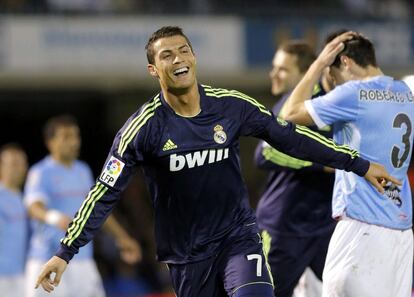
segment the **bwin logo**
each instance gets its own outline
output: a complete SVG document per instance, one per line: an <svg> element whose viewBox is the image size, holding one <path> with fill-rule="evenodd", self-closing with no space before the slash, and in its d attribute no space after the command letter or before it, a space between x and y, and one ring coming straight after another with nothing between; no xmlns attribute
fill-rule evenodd
<svg viewBox="0 0 414 297"><path fill-rule="evenodd" d="M179 155L175 154L170 155L170 171L179 171L183 169L187 165L189 169L197 166L203 166L207 160L208 164L209 164L221 161L228 158L229 154L229 148L225 148L223 149L214 149L199 151L194 152L183 155Z"/></svg>

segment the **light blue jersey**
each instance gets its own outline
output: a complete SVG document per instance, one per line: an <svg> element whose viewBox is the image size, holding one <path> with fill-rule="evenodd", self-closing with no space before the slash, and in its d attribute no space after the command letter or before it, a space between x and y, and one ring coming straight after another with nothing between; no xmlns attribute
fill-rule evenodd
<svg viewBox="0 0 414 297"><path fill-rule="evenodd" d="M28 233L27 214L22 202L22 198L20 193L11 191L0 185L0 277L8 276L23 275L27 249L27 239Z"/></svg>
<svg viewBox="0 0 414 297"><path fill-rule="evenodd" d="M66 167L58 163L49 156L48 156L30 168L24 191L24 202L27 206L36 201L40 201L44 203L48 209L54 209L63 213L72 218L80 207L91 187L93 183L91 171L86 163L79 161L75 161L71 167ZM60 246L60 239L64 237L65 232L53 226L42 223L36 220L31 220L31 226L33 231L29 246L29 258L36 259L44 261L53 256ZM88 259L92 257L92 244L88 244L85 248L81 249L76 258L77 260Z"/></svg>
<svg viewBox="0 0 414 297"><path fill-rule="evenodd" d="M305 102L308 111L316 124L320 127L333 124L334 132L334 138L338 143L345 144L359 151L360 155L364 158L384 165L389 173L403 182L402 187L387 186L385 194L381 194L363 178L349 172L337 171L333 197L333 217L338 217L344 214L349 217L368 223L401 230L409 229L412 225L412 205L411 192L407 172L411 157L413 141L414 107L414 97L406 84L387 76L379 76L363 81L350 81L336 88L327 95Z"/></svg>

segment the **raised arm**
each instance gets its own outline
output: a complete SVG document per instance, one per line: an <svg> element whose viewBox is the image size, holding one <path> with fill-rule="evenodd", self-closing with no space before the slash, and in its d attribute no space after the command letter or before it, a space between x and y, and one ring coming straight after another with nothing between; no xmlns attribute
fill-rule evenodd
<svg viewBox="0 0 414 297"><path fill-rule="evenodd" d="M344 41L352 39L355 33L351 32L347 32L340 35L327 44L318 57L310 67L302 79L293 91L290 97L289 97L281 111L281 115L284 119L303 125L307 126L315 124L305 107L304 101L311 98L313 87L319 80L325 68L331 65L336 57L344 48Z"/></svg>

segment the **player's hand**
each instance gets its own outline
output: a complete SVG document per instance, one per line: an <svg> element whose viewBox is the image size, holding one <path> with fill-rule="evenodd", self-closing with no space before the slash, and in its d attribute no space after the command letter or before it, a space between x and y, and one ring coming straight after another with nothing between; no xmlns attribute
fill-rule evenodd
<svg viewBox="0 0 414 297"><path fill-rule="evenodd" d="M365 175L365 179L369 181L380 193L384 193L384 186L388 183L386 182L390 182L396 185L400 186L403 184L399 180L389 175L385 168L380 164L372 162L371 161L369 169Z"/></svg>
<svg viewBox="0 0 414 297"><path fill-rule="evenodd" d="M62 275L67 265L66 261L54 255L43 267L41 272L38 277L35 287L36 290L40 284L44 290L50 293L54 290L54 287L58 286ZM52 280L52 273L55 274Z"/></svg>
<svg viewBox="0 0 414 297"><path fill-rule="evenodd" d="M319 55L316 62L319 64L322 69L323 69L330 66L334 61L337 55L343 50L345 45L344 44L345 41L350 40L354 37L356 33L351 31L342 34L338 36L331 41L327 44Z"/></svg>
<svg viewBox="0 0 414 297"><path fill-rule="evenodd" d="M142 250L140 245L137 241L130 237L123 237L116 241L118 247L120 250L120 255L122 260L128 264L136 264L136 263L141 261L142 259Z"/></svg>

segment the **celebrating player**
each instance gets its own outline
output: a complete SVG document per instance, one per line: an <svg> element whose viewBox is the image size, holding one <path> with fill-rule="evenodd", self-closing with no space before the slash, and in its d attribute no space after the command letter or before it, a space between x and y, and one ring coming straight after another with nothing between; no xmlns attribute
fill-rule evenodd
<svg viewBox="0 0 414 297"><path fill-rule="evenodd" d="M152 98L130 118L116 136L102 173L70 225L57 254L46 263L36 282L47 291L52 291L59 282L67 264L83 245L89 241L105 219L138 166L142 167L148 183L155 212L155 228L158 260L168 264L174 288L178 297L246 296L273 297L272 281L263 255L261 241L253 212L248 203L247 190L243 182L239 161L239 145L238 140L240 136L254 136L265 140L273 146L296 157L318 161L327 165L351 171L370 180L379 190L383 190L377 179L382 178L398 183L380 166L358 157L358 152L345 146L340 146L304 127L296 126L277 119L266 108L254 99L237 91L216 88L196 83L196 59L190 42L179 27L163 27L152 35L147 44L148 72L160 82L161 92ZM52 271L57 274L51 279Z"/></svg>

